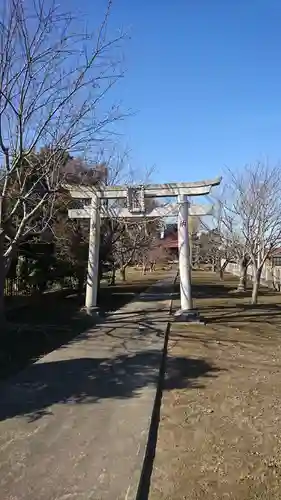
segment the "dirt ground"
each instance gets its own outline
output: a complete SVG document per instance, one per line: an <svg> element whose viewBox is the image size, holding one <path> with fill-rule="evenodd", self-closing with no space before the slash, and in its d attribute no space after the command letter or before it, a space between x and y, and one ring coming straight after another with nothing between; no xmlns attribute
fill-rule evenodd
<svg viewBox="0 0 281 500"><path fill-rule="evenodd" d="M276 500L281 499L281 294L263 289L259 305L254 308L249 305L249 293L241 297L231 292L236 286L235 280L228 277L224 283L219 282L213 273L195 273L193 289L196 297L195 304L207 321L207 326L187 326L173 322L169 342L165 387L163 395L156 453L151 481L150 500L200 500L204 499L259 500Z"/></svg>

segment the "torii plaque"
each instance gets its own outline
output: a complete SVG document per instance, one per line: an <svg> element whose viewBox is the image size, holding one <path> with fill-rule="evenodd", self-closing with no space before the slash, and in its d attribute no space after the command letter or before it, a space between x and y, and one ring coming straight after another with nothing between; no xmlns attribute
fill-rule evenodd
<svg viewBox="0 0 281 500"><path fill-rule="evenodd" d="M94 188L86 186L67 186L72 197L85 200L90 199L92 203L79 210L69 210L69 218L90 218L89 251L85 306L86 311L89 315L96 311L97 301L100 232L100 217L143 218L167 217L175 214L176 209L178 213L178 231L179 265L181 308L177 316L188 321L196 316L193 306L191 291L191 276L188 215L207 215L211 213L213 207L190 205L187 196L200 196L209 194L212 188L220 184L221 178L216 179L189 183L154 184L129 187L123 186L106 186L102 185ZM177 197L178 204L169 205L164 207L158 207L147 214L145 208L145 198L162 198L164 197ZM127 200L127 208L117 208L112 212L101 205L101 200L115 200L123 198Z"/></svg>

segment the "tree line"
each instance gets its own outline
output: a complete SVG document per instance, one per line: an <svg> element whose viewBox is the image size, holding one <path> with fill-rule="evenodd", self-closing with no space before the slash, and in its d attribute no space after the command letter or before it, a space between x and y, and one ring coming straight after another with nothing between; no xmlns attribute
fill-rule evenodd
<svg viewBox="0 0 281 500"><path fill-rule="evenodd" d="M85 279L88 238L88 222L70 220L67 215L68 209L74 206L65 185L70 183L78 185L86 184L94 187L100 182L132 181L132 171L124 176L124 163L111 152L116 130L116 122L127 115L115 101L111 91L124 75L123 62L123 50L126 33L111 28L110 17L113 6L112 0L105 1L105 9L93 32L87 30L87 19L78 19L70 12L63 12L55 2L44 0L35 0L28 2L21 0L4 0L0 7L0 260L0 321L4 321L5 306L4 293L7 276L17 273L42 291L46 285L47 278L59 274L66 275L70 273L76 277L81 290ZM120 268L124 279L127 266L138 258L142 251L148 257L148 249L153 247L156 223L132 224L128 221L107 220L102 227L100 261L111 261L113 269Z"/></svg>
<svg viewBox="0 0 281 500"><path fill-rule="evenodd" d="M235 262L239 264L240 273L237 291L245 291L247 286L248 267L252 265L252 304L256 304L258 300L258 293L260 288L262 272L265 264L273 265L274 252L281 247L281 170L279 165L271 165L261 162L246 165L239 171L226 170L220 191L214 197L216 209L212 222L212 229L208 228L202 234L198 243L200 248L197 252L197 262L207 262L211 264L214 270L218 271L222 280L228 263Z"/></svg>
<svg viewBox="0 0 281 500"><path fill-rule="evenodd" d="M0 7L0 243L0 319L4 317L4 294L6 278L12 271L16 256L22 251L27 256L28 246L43 242L56 248L45 261L41 254L27 270L26 258L17 264L23 276L31 272L41 281L39 287L44 288L43 267L48 274L69 269L76 276L80 290L84 281L87 252L87 223L67 219L67 209L74 205L65 187L66 183L94 185L103 182L132 181L132 172L124 173L122 162L111 157L108 150L116 131L116 123L127 115L115 101L111 91L124 75L123 62L123 48L126 35L122 30L111 30L110 15L113 7L112 0L107 1L104 12L93 32L88 32L86 20L79 24L71 12L62 12L58 5L48 0L34 0L28 3L21 0L4 0ZM208 246L222 277L226 264L234 259L240 264L241 272L239 288L245 288L248 264L254 266L252 302L256 304L263 266L280 244L281 237L280 200L281 183L279 165L273 168L264 164L248 165L240 172L226 172L222 191L218 197L214 226ZM127 266L136 261L142 261L144 268L158 250L155 245L158 228L156 220L140 224L112 219L105 222L102 229L101 261L111 261L113 269L120 268L124 278ZM103 163L98 157L101 150L105 151Z"/></svg>

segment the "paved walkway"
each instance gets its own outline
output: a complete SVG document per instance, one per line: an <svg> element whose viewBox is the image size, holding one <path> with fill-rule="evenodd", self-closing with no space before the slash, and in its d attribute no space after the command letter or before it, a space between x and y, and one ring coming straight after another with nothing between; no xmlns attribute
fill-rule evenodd
<svg viewBox="0 0 281 500"><path fill-rule="evenodd" d="M51 353L16 376L0 386L0 491L2 500L90 500L130 500L135 498L146 445L151 414L155 396L159 368L170 307L170 296L174 276L171 272L165 280L150 289L135 300L113 314L102 324L75 339L69 344Z"/></svg>

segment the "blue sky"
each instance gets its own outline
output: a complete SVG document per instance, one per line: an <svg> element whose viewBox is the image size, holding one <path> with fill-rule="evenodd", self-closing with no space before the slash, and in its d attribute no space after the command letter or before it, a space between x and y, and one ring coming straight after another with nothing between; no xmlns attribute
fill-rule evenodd
<svg viewBox="0 0 281 500"><path fill-rule="evenodd" d="M113 28L118 27L129 29L131 38L124 47L127 71L125 79L115 90L117 100L121 99L125 107L134 110L136 114L121 125L122 136L121 141L131 149L132 163L143 168L155 166L154 179L160 182L198 180L220 174L225 166L241 168L244 164L266 159L273 163L281 158L281 0L115 0L111 22ZM70 0L74 10L77 6L89 15L94 28L97 4L101 5L102 1Z"/></svg>

